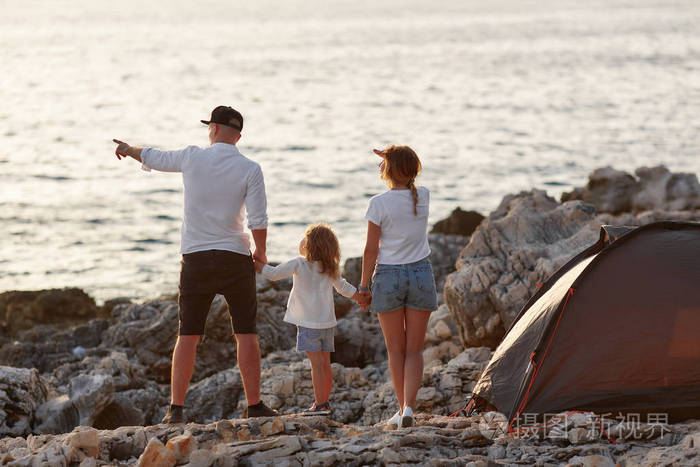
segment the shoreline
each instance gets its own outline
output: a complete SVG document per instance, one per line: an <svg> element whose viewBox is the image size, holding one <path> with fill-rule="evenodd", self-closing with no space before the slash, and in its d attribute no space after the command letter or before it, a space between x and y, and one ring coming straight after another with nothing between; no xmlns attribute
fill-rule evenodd
<svg viewBox="0 0 700 467"><path fill-rule="evenodd" d="M26 268L14 270L11 262L6 267L6 277L3 283L5 292L16 290L39 290L53 288L77 287L87 291L100 305L117 297L127 297L133 300L145 300L165 294L176 294L180 259L178 251L179 229L177 235L169 227L164 239L168 241L163 244L149 242L161 235L149 228L141 234L144 238L134 237L134 232L125 226L124 236L131 238L130 242L137 242L134 247L144 250L137 254L121 251L108 252L110 248L97 252L87 242L80 254L73 250L58 264L31 265L35 260L21 260L17 266ZM683 191L689 189L688 181L694 174L662 172L659 167L648 168L640 174L616 171L621 182L620 189L628 192L627 198L633 197L630 192L635 185L646 184L646 192L649 198L665 199L684 195ZM662 194L659 187L650 187L653 183L662 184L669 179L680 192L674 195L671 191ZM584 187L561 193L560 199L575 196ZM465 198L451 203L453 210L455 206L467 207L470 203ZM674 210L672 198L661 209ZM70 271L82 271L83 257L86 270L74 274ZM357 257L344 255L344 262ZM634 209L644 208L644 200L638 199L642 203ZM625 210L627 206L611 206L616 209ZM287 260L284 256L270 258L276 260ZM432 227L443 221L438 219L434 221ZM267 247L273 252L278 250L271 245ZM592 174L609 169L596 169ZM647 201L647 210L654 205ZM16 274L18 280L10 282ZM33 284L24 288L22 284ZM640 193L636 198L644 198ZM279 247L279 239L274 240ZM284 244L298 243L289 241Z"/></svg>

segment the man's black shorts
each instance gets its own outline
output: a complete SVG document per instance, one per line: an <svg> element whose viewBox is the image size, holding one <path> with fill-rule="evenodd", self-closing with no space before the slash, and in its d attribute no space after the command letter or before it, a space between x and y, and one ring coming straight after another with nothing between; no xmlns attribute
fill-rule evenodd
<svg viewBox="0 0 700 467"><path fill-rule="evenodd" d="M179 291L179 335L203 335L207 316L213 299L217 293L223 295L227 301L233 332L237 334L256 334L256 318L257 308L255 270L253 261L251 256L223 250L207 250L182 255Z"/></svg>

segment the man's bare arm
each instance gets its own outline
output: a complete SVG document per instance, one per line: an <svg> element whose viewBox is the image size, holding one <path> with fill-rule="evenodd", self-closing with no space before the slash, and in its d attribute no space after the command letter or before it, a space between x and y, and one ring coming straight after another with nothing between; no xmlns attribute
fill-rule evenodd
<svg viewBox="0 0 700 467"><path fill-rule="evenodd" d="M267 228L261 229L251 230L255 246L255 250L253 253L253 258L254 260L263 264L267 264L266 250L266 246Z"/></svg>
<svg viewBox="0 0 700 467"><path fill-rule="evenodd" d="M117 147L115 153L118 159L121 160L122 157L131 157L139 162L142 162L141 157L142 148L138 147L131 146L126 143L116 139L113 139L113 142L117 143Z"/></svg>

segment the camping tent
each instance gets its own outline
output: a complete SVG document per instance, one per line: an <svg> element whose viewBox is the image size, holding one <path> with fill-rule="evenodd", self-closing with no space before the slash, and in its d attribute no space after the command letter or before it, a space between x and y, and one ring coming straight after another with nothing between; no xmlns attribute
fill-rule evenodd
<svg viewBox="0 0 700 467"><path fill-rule="evenodd" d="M576 256L556 272L524 306L495 352L474 389L468 411L494 409L505 414L511 423L527 414L545 415L572 410L591 411L600 414L667 414L669 421L700 417L700 223L659 222L636 228L602 227L599 241Z"/></svg>

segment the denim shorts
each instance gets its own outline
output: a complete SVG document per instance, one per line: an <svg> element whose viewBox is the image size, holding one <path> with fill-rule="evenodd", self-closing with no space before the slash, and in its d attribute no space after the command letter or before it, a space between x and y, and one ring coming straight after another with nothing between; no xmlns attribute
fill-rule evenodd
<svg viewBox="0 0 700 467"><path fill-rule="evenodd" d="M334 328L316 329L297 326L297 351L309 351L313 352L317 351L334 352Z"/></svg>
<svg viewBox="0 0 700 467"><path fill-rule="evenodd" d="M437 309L437 295L435 282L430 262L427 258L414 263L394 265L380 264L376 266L371 285L372 296L370 310L377 313L389 312L406 307L419 310L433 311Z"/></svg>

